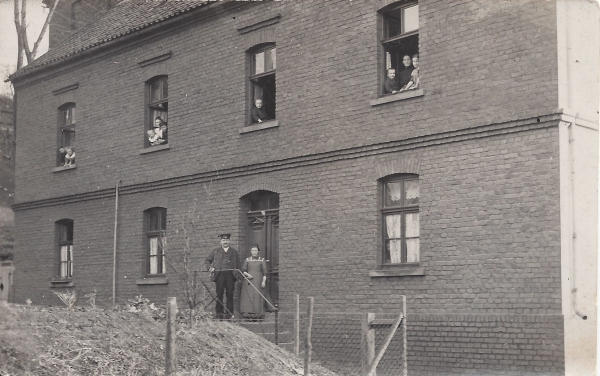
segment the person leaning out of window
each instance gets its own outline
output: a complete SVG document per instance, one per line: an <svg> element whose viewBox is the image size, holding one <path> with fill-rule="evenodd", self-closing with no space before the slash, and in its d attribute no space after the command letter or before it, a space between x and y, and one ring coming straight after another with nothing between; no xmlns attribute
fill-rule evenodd
<svg viewBox="0 0 600 376"><path fill-rule="evenodd" d="M410 81L403 87L399 90L402 91L416 89L419 87L419 56L420 55L416 54L412 56L412 64L413 68L411 72Z"/></svg>
<svg viewBox="0 0 600 376"><path fill-rule="evenodd" d="M388 68L387 71L387 76L385 80L384 85L385 94L394 94L398 92L400 88L400 87L396 79L396 70L393 68Z"/></svg>
<svg viewBox="0 0 600 376"><path fill-rule="evenodd" d="M266 120L268 120L268 117L265 110L263 106L263 101L260 99L256 99L253 107L251 111L252 124L253 123L261 123Z"/></svg>

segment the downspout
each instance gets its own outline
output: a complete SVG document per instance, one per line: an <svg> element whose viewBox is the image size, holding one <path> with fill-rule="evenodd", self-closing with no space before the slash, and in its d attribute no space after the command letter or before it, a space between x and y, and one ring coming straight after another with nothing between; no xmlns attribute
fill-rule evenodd
<svg viewBox="0 0 600 376"><path fill-rule="evenodd" d="M119 186L121 182L121 179L119 179L116 184L115 193L115 207L114 230L113 254L113 279L112 292L113 308L116 304L116 266L117 244L117 237L118 215L118 210L119 190Z"/></svg>
<svg viewBox="0 0 600 376"><path fill-rule="evenodd" d="M587 316L584 313L580 312L577 306L577 295L576 272L576 248L575 246L576 236L574 200L575 189L574 184L574 175L575 175L573 163L573 128L577 122L578 113L576 113L573 122L570 123L568 127L569 162L570 181L569 204L571 219L571 240L571 265L570 271L571 285L572 307L575 314L585 320L587 320Z"/></svg>

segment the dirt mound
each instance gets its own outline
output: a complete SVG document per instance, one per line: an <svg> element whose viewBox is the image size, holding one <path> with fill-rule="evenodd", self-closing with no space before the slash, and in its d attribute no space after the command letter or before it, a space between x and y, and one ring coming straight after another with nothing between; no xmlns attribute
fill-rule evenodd
<svg viewBox="0 0 600 376"><path fill-rule="evenodd" d="M141 312L133 312L77 307L72 311L62 308L0 304L0 375L160 375L164 374L165 321ZM178 325L176 348L178 368L178 375L302 375L302 361L282 349L245 329L231 323L202 320L191 329L182 324ZM319 367L310 367L313 375L336 375Z"/></svg>

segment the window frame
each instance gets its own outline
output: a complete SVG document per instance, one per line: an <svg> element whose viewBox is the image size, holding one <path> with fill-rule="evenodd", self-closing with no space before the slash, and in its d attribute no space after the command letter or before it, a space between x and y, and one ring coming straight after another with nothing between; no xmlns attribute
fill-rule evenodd
<svg viewBox="0 0 600 376"><path fill-rule="evenodd" d="M273 77L273 83L274 87L272 116L264 121L263 123L277 120L277 93L276 82L277 60L276 43L269 42L271 43L264 43L256 46L247 51L248 68L247 69L247 77L246 81L248 86L248 114L246 122L246 126L252 126L260 123L253 123L251 113L254 106L255 99L255 85L258 85L257 80L271 76ZM267 67L267 56L266 51L270 50L275 52L273 60L273 69L259 73L256 73L256 61L255 56L265 51L265 59L264 66ZM265 103L264 92L262 98L263 102L263 107L266 111L267 104Z"/></svg>
<svg viewBox="0 0 600 376"><path fill-rule="evenodd" d="M76 108L76 103L72 102L68 102L58 107L57 120L58 127L57 128L57 147L56 166L59 167L65 165L64 157L66 153L61 153L59 149L68 147L73 148L73 152L75 147L74 145L76 136L76 119L77 115ZM66 132L73 133L69 137L69 144L66 146L65 137ZM65 114L71 114L66 116Z"/></svg>
<svg viewBox="0 0 600 376"><path fill-rule="evenodd" d="M158 146L165 146L169 144L168 140L168 132L164 137L165 142L153 146L148 138L147 132L154 129L154 120L156 116L161 116L165 125L167 125L167 133L168 131L169 105L169 98L168 75L158 75L148 79L145 83L145 114L146 119L144 127L144 148L150 148ZM158 90L157 90L160 96L157 100L152 101L153 95L153 88L156 83L160 83ZM166 82L166 98L163 97L165 89L163 88ZM154 115L156 112L163 112L159 115ZM166 105L166 110L159 107ZM166 116L162 114L166 112Z"/></svg>
<svg viewBox="0 0 600 376"><path fill-rule="evenodd" d="M144 275L147 277L164 277L166 274L166 256L165 251L167 220L167 209L163 207L153 207L144 211L144 242L145 256ZM158 229L150 229L152 216L155 212L157 216L157 223ZM153 238L157 238L157 252L154 256L151 251L151 243ZM156 258L156 273L152 273L152 258Z"/></svg>
<svg viewBox="0 0 600 376"><path fill-rule="evenodd" d="M418 239L420 240L420 184L419 175L415 174L397 174L381 179L380 192L379 208L381 223L381 243L379 261L379 265L384 268L389 267L412 267L421 265L421 249L419 241L418 256L418 262L407 262L406 229L406 215L415 213L419 214L419 235ZM393 263L386 258L387 253L386 249L388 237L386 229L386 216L398 213L401 217L400 231L401 253L401 263ZM388 183L401 182L402 202L399 206L385 206ZM414 181L417 180L419 191L419 201L415 204L404 204L405 183L408 181Z"/></svg>
<svg viewBox="0 0 600 376"><path fill-rule="evenodd" d="M378 83L379 85L377 93L379 98L413 91L421 89L421 87L405 90L401 92L389 93L385 93L384 83L387 77L387 52L391 43L416 36L416 52L412 51L403 53L398 53L398 56L405 54L411 56L411 60L415 54L420 56L420 28L406 32L402 32L392 37L387 36L388 31L389 13L396 10L409 8L415 6L419 6L418 0L410 0L406 1L400 0L389 5L379 10L379 25L378 35L380 55L379 61L380 71ZM402 65L401 58L397 58L398 61L395 67L391 62L392 67L396 69L396 80L399 80L400 71L399 67ZM401 20L398 28L402 29L405 20ZM420 22L419 9L417 11L417 22ZM405 13L401 12L403 18ZM412 94L406 97L413 97Z"/></svg>
<svg viewBox="0 0 600 376"><path fill-rule="evenodd" d="M57 261L57 270L56 274L59 280L72 280L73 276L73 253L74 231L74 221L69 219L63 219L55 222L56 236ZM67 247L65 256L63 259L63 247Z"/></svg>

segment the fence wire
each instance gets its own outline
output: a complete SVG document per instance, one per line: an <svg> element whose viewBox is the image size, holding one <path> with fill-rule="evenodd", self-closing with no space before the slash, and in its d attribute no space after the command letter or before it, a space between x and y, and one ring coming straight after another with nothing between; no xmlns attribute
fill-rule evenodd
<svg viewBox="0 0 600 376"><path fill-rule="evenodd" d="M366 362L366 344L363 338L363 324L366 318L364 314L358 313L324 313L314 312L311 334L312 352L312 359L311 364L319 365L341 375L353 376L365 374L368 368ZM295 316L293 312L278 312L276 321L274 315L269 315L265 321L256 323L240 322L240 324L291 352L295 353L295 341L294 326ZM403 338L406 328L404 320L397 330L377 367L377 376L403 375L404 366L406 361L404 357L404 342ZM376 323L370 327L374 330L375 345L375 355L380 350L398 314L378 314ZM299 323L299 358L304 359L305 355L305 343L308 318L306 313L301 313Z"/></svg>

